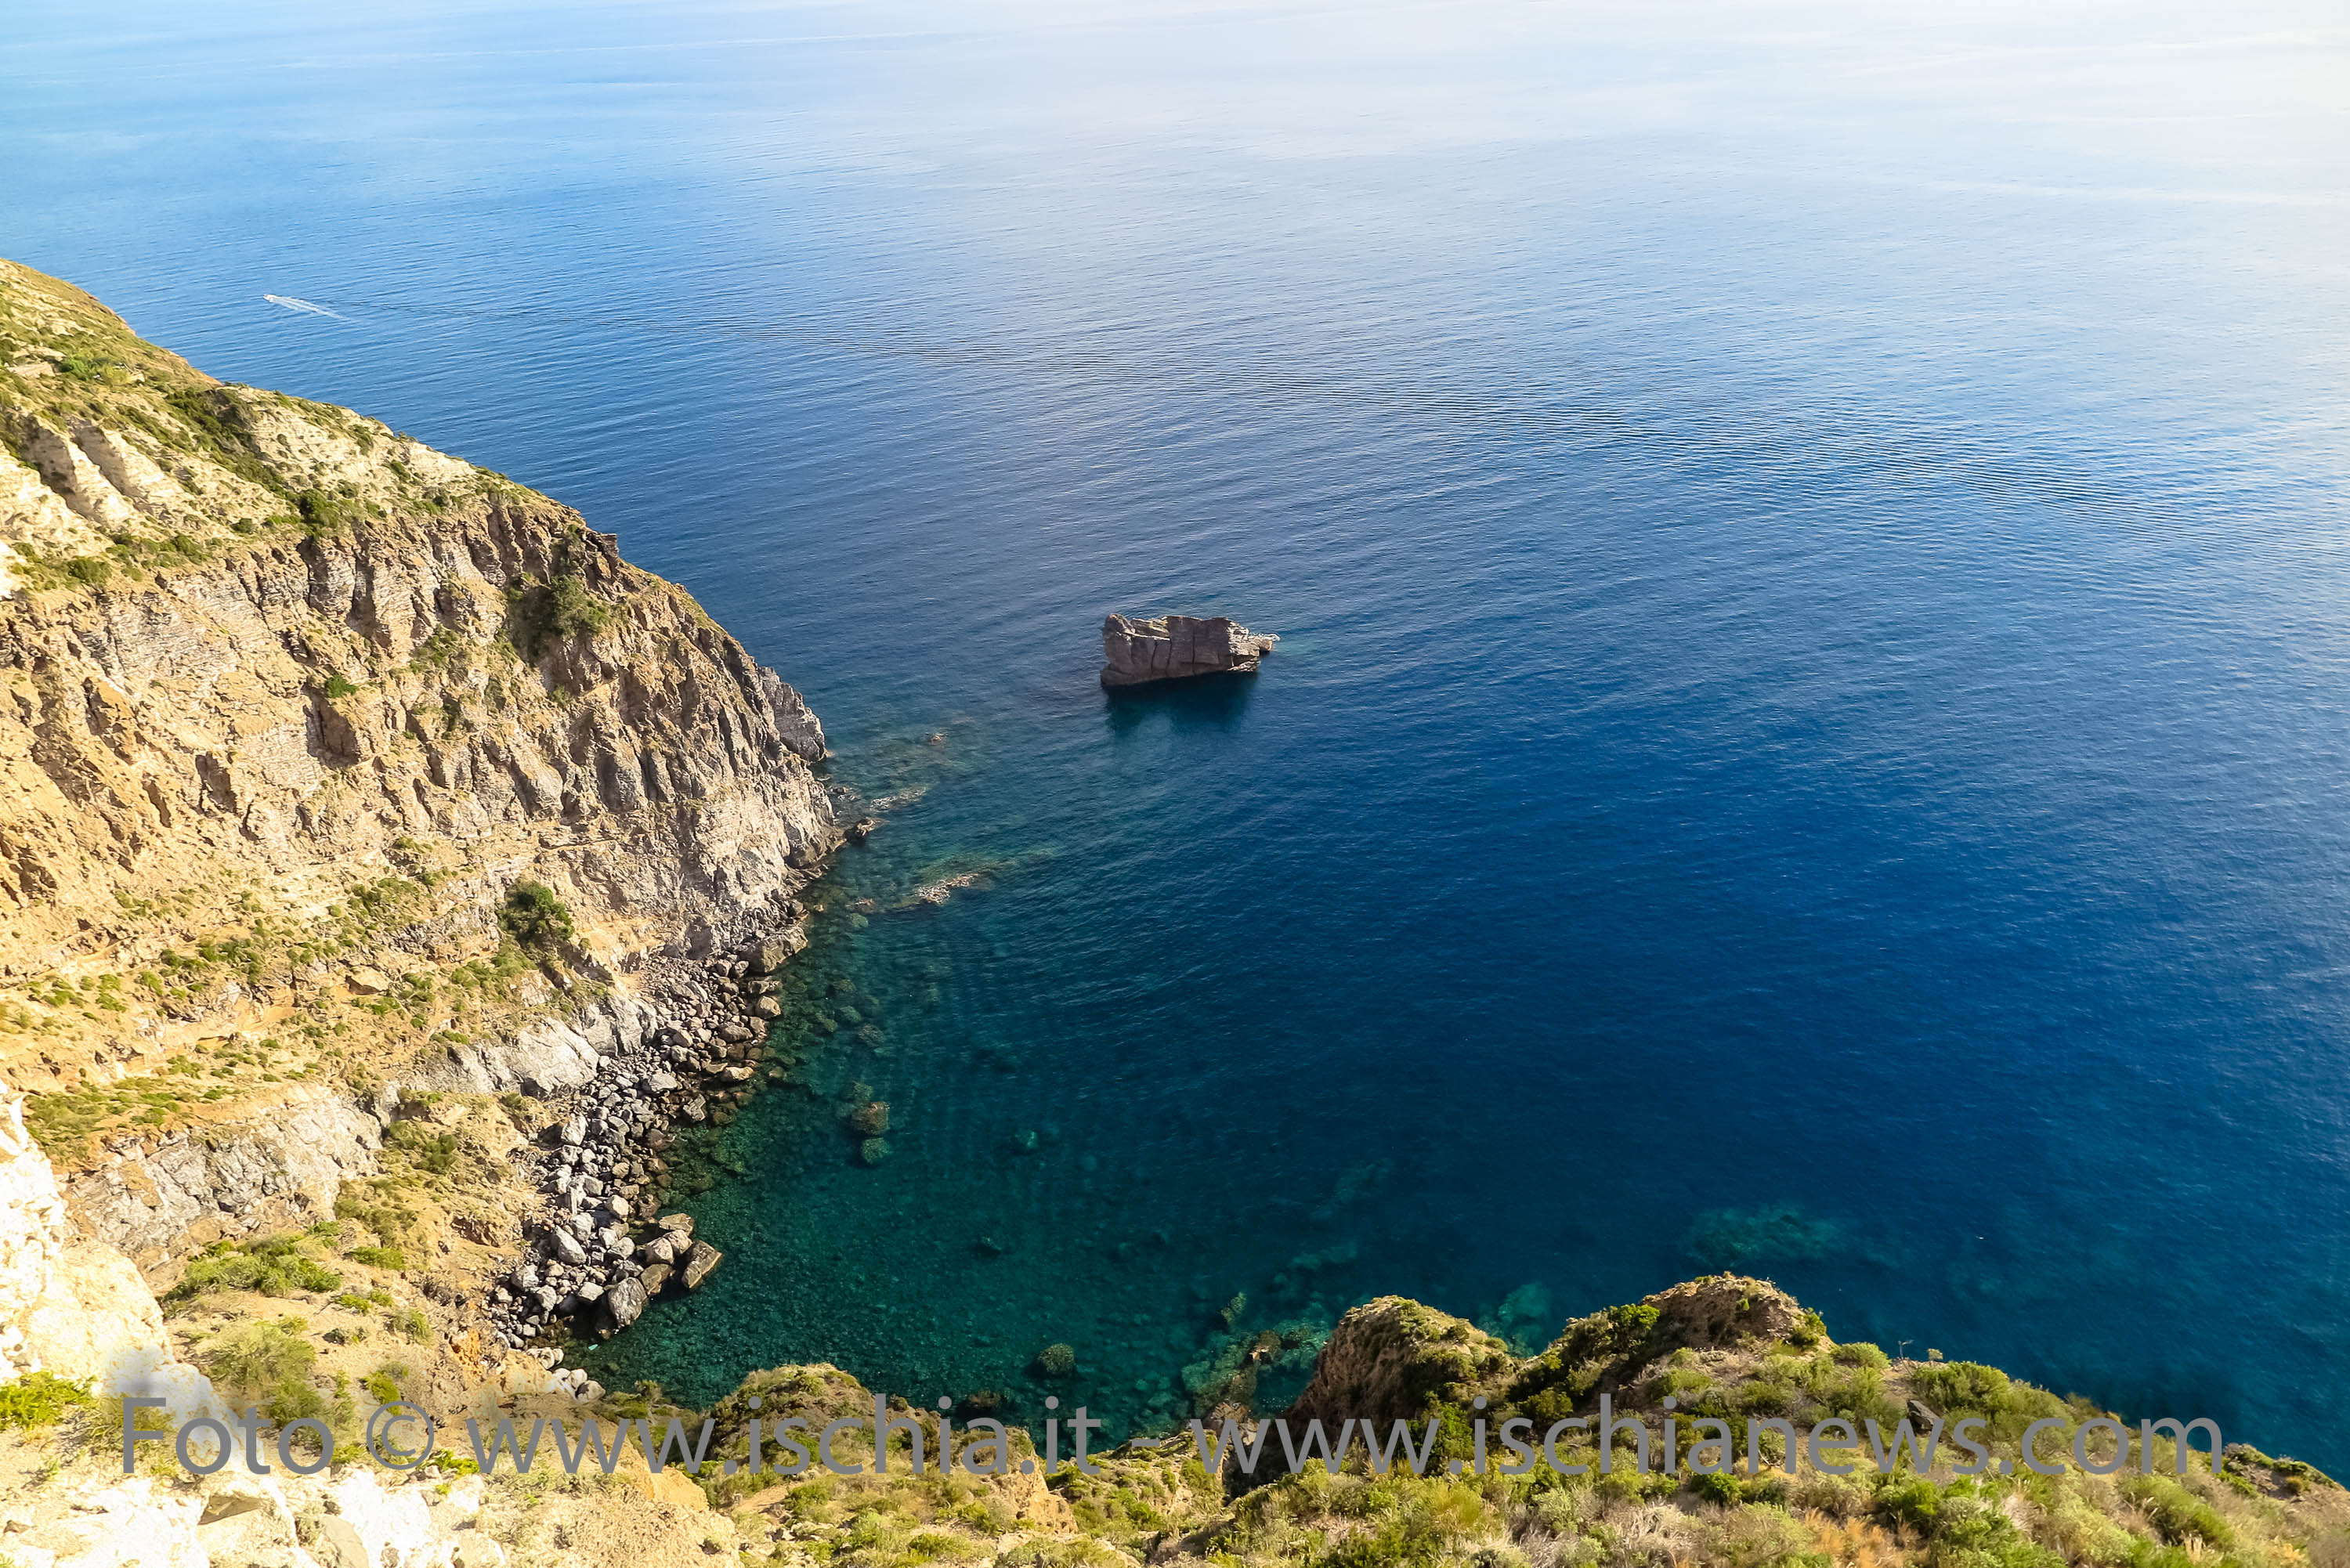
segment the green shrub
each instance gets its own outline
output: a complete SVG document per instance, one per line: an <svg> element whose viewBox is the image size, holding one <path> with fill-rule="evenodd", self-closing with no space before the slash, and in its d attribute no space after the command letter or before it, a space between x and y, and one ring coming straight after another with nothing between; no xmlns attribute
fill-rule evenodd
<svg viewBox="0 0 2350 1568"><path fill-rule="evenodd" d="M368 1266L403 1272L407 1266L404 1251L396 1246L362 1246L351 1250L347 1255L353 1261Z"/></svg>
<svg viewBox="0 0 2350 1568"><path fill-rule="evenodd" d="M1980 1364L1961 1361L1926 1365L1912 1374L1913 1386L1920 1397L1938 1408L1989 1417L2003 1407L2010 1395L2011 1381L2003 1371Z"/></svg>
<svg viewBox="0 0 2350 1568"><path fill-rule="evenodd" d="M545 953L573 939L574 928L570 911L556 894L543 884L525 880L514 884L498 916L500 928L522 948Z"/></svg>
<svg viewBox="0 0 2350 1568"><path fill-rule="evenodd" d="M62 374L78 380L114 386L127 385L130 377L128 369L119 362L71 354L61 357L57 367Z"/></svg>
<svg viewBox="0 0 2350 1568"><path fill-rule="evenodd" d="M36 1371L0 1388L0 1430L47 1427L58 1421L68 1409L95 1404L87 1382L69 1382L45 1371Z"/></svg>
<svg viewBox="0 0 2350 1568"><path fill-rule="evenodd" d="M303 1388L317 1357L315 1348L282 1323L249 1322L237 1324L225 1332L200 1356L205 1369L216 1381L249 1399Z"/></svg>
<svg viewBox="0 0 2350 1568"><path fill-rule="evenodd" d="M2232 1532L2223 1518L2214 1509L2178 1482L2167 1477L2140 1475L2125 1478L2120 1483L2121 1493L2142 1511L2168 1542L2179 1546L2195 1541L2221 1549L2231 1543Z"/></svg>
<svg viewBox="0 0 2350 1568"><path fill-rule="evenodd" d="M402 1385L414 1376L412 1368L400 1361L390 1361L385 1363L361 1381L362 1387L380 1404L389 1404L403 1398Z"/></svg>
<svg viewBox="0 0 2350 1568"><path fill-rule="evenodd" d="M262 460L249 441L243 411L227 393L210 388L186 388L165 394L164 401L212 458L246 480L270 491L283 494L284 484L276 472Z"/></svg>
<svg viewBox="0 0 2350 1568"><path fill-rule="evenodd" d="M180 1282L167 1294L166 1300L186 1302L213 1290L244 1290L269 1296L284 1296L297 1291L325 1293L341 1288L342 1277L302 1252L300 1237L280 1236L237 1242L217 1241L192 1262Z"/></svg>
<svg viewBox="0 0 2350 1568"><path fill-rule="evenodd" d="M302 531L312 537L338 535L346 531L362 514L359 504L335 497L315 489L301 491L294 497Z"/></svg>
<svg viewBox="0 0 2350 1568"><path fill-rule="evenodd" d="M433 1131L423 1124L411 1121L396 1121L386 1138L387 1145L408 1158L419 1168L436 1176L447 1176L458 1167L461 1150L458 1140L452 1133Z"/></svg>
<svg viewBox="0 0 2350 1568"><path fill-rule="evenodd" d="M536 661L547 639L594 635L611 622L613 607L596 597L579 577L559 569L548 582L529 582L509 589L508 637L514 646L526 659Z"/></svg>

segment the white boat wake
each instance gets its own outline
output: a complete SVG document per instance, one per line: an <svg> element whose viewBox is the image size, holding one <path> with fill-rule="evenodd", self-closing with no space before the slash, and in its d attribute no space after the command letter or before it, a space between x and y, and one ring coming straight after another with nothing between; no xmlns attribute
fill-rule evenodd
<svg viewBox="0 0 2350 1568"><path fill-rule="evenodd" d="M296 311L310 313L337 319L344 319L325 306L295 297L265 294L262 297L267 302Z"/></svg>

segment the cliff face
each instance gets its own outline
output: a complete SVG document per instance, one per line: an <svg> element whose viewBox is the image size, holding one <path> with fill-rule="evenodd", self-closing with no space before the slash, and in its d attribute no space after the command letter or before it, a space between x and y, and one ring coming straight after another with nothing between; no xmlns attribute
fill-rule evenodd
<svg viewBox="0 0 2350 1568"><path fill-rule="evenodd" d="M625 566L609 540L540 497L471 496L437 514L357 522L343 535L223 538L212 558L169 571L116 570L104 586L20 590L0 607L0 780L9 797L0 835L0 898L10 912L0 962L25 975L120 941L126 907L230 877L283 890L286 918L313 921L364 872L414 872L433 850L480 894L527 873L557 887L624 961L701 924L725 924L797 885L792 856L821 847L830 824L805 760L821 754L821 734L795 696L674 587ZM571 624L555 601L576 599Z"/></svg>
<svg viewBox="0 0 2350 1568"><path fill-rule="evenodd" d="M567 507L346 410L211 380L57 279L0 262L0 1074L34 1089L72 1090L130 1075L179 1074L133 1104L44 1102L35 1125L68 1168L98 1158L110 1133L213 1126L328 1064L354 1078L504 1050L530 1018L630 981L649 964L787 926L793 895L839 836L810 763L823 756L822 731L799 697L673 586L633 567Z"/></svg>

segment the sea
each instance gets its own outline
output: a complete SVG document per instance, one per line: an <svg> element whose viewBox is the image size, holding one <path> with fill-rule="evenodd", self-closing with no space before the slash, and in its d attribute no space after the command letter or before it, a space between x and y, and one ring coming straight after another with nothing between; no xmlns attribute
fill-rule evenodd
<svg viewBox="0 0 2350 1568"><path fill-rule="evenodd" d="M678 1200L726 1257L710 1283L577 1362L702 1402L759 1366L826 1360L911 1402L1086 1403L1118 1434L1171 1423L1244 1364L1272 1409L1350 1304L1402 1293L1538 1347L1570 1317L1722 1270L1774 1280L1847 1339L1990 1364L2129 1416L2211 1417L2230 1439L2350 1469L2350 30L2333 4L1628 5L1586 0L726 3L26 4L0 63L0 254L74 281L214 375L345 404L563 499L700 601L809 699L875 832L832 871L775 1044L790 1072L682 1161ZM1256 676L1111 697L1097 682L1107 612L1228 615L1281 639ZM866 1150L844 1109L885 1100L888 1149Z"/></svg>

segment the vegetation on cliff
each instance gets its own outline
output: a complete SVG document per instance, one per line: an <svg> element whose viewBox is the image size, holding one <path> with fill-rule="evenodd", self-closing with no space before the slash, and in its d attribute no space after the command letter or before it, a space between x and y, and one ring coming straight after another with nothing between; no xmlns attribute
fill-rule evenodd
<svg viewBox="0 0 2350 1568"><path fill-rule="evenodd" d="M1859 1433L1866 1423L1981 1417L1996 1450L2043 1419L2042 1455L2069 1453L2080 1426L2106 1414L2085 1397L2060 1397L1976 1364L1889 1359L1875 1345L1834 1343L1821 1321L1765 1282L1719 1275L1572 1321L1538 1354L1523 1357L1471 1323L1397 1297L1351 1310L1325 1347L1307 1393L1284 1415L1294 1436L1308 1419L1405 1421L1438 1436L1423 1464L1373 1468L1357 1442L1340 1463L1290 1466L1274 1439L1253 1473L1235 1461L1210 1469L1188 1429L1090 1456L1095 1473L1044 1474L1044 1448L1015 1428L1003 1472L938 1474L938 1413L896 1404L889 1470L873 1468L868 1440L848 1436L834 1450L863 1474L727 1472L720 1464L633 1480L709 1523L689 1531L705 1552L779 1568L915 1568L933 1562L1118 1568L1197 1561L1222 1568L2336 1568L2350 1558L2350 1494L2309 1467L2231 1445L2217 1472L2158 1436L2150 1474L2134 1450L2114 1473L1958 1475L1947 1442L1929 1467L1910 1449L1881 1471ZM352 1429L356 1398L430 1397L408 1363L372 1346L317 1345L300 1319L248 1316L216 1332L196 1353L240 1397ZM762 1371L707 1413L673 1407L650 1385L580 1407L512 1401L521 1433L537 1413L577 1428L581 1417L711 1428L710 1455L743 1455L751 1419L763 1420L771 1464L777 1421L870 1420L874 1395L837 1368L820 1365ZM1558 1457L1580 1476L1537 1464L1519 1477L1474 1469L1473 1421L1596 1414L1603 1392L1616 1415L1682 1429L1676 1462L1639 1470L1629 1435L1619 1431L1609 1474L1586 1432L1564 1438ZM83 1463L119 1438L97 1412L52 1398L35 1416L54 1462ZM1711 1415L1733 1428L1741 1454L1752 1423L1765 1460L1759 1473L1705 1474L1695 1466L1695 1422ZM484 1512L513 1563L560 1561L560 1544L532 1532L528 1505ZM1837 1416L1856 1424L1852 1450L1789 1454L1766 1420L1808 1425ZM549 1486L598 1495L598 1478L490 1476L490 1493L544 1498ZM480 1472L463 1437L449 1433L423 1487ZM960 1453L985 1439L968 1404L953 1412ZM2083 1449L2102 1464L2117 1457L2108 1429L2090 1426ZM1246 1440L1257 1414L1234 1406L1211 1415ZM915 1471L913 1427L928 1469Z"/></svg>

